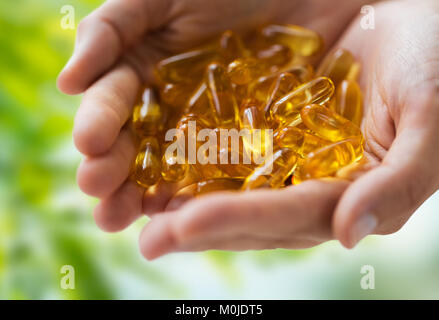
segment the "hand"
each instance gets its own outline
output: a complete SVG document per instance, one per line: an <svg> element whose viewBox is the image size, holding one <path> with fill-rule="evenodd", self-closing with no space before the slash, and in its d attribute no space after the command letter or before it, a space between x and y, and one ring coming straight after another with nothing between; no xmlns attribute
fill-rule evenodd
<svg viewBox="0 0 439 320"><path fill-rule="evenodd" d="M365 94L365 115L362 128L366 139L366 164L346 174L351 180L320 180L310 181L280 190L260 190L249 193L237 194L228 193L211 195L187 203L177 211L155 216L142 232L139 245L145 258L152 259L170 252L216 249L235 250L282 248L305 248L335 238L348 248L352 248L360 240L368 234L386 234L396 232L428 197L439 188L439 37L439 4L435 1L394 1L375 5L376 30L362 30L358 19L353 22L340 39L336 46L350 49L362 64L363 70L360 82Z"/></svg>
<svg viewBox="0 0 439 320"><path fill-rule="evenodd" d="M231 0L110 0L80 23L75 51L71 59L59 76L58 87L65 93L76 94L86 91L76 116L73 136L78 150L86 156L78 170L78 184L85 193L102 199L94 212L96 223L105 231L117 231L126 227L143 213L150 214L164 210L168 201L175 191L175 186L164 183L160 184L155 193L146 192L127 179L132 158L136 155L131 133L124 126L130 115L140 84L150 81L152 67L156 61L165 56L194 46L228 28L245 31L270 21L282 23L292 21L318 31L322 34L329 46L335 41L344 27L365 0L344 0L344 10L329 10L332 6L325 0L275 0L265 1L243 0L239 1Z"/></svg>

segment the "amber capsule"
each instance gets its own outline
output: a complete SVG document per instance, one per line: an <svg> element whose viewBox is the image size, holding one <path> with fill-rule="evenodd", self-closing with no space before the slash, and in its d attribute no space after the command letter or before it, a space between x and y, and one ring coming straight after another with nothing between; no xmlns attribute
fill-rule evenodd
<svg viewBox="0 0 439 320"><path fill-rule="evenodd" d="M232 85L227 76L225 68L221 65L217 63L213 63L208 66L206 76L207 93L212 111L217 124L227 128L233 127L234 128L238 127L239 119L238 108Z"/></svg>
<svg viewBox="0 0 439 320"><path fill-rule="evenodd" d="M204 70L207 65L218 57L218 53L210 49L200 49L179 54L160 61L156 67L156 74L161 82L166 83L191 82L196 83L203 77Z"/></svg>
<svg viewBox="0 0 439 320"><path fill-rule="evenodd" d="M187 104L189 100L193 95L197 88L194 84L190 83L167 83L160 88L160 95L161 101L175 108L183 110Z"/></svg>
<svg viewBox="0 0 439 320"><path fill-rule="evenodd" d="M245 190L268 187L275 188L281 187L284 182L294 170L297 162L298 157L295 152L287 148L283 148L275 151L272 156L267 159L263 164L256 168L252 174L246 178L242 189Z"/></svg>
<svg viewBox="0 0 439 320"><path fill-rule="evenodd" d="M304 64L306 65L297 65L293 66L286 71L290 73L296 77L299 81L299 82L303 83L311 81L314 76L314 71L313 67L309 64Z"/></svg>
<svg viewBox="0 0 439 320"><path fill-rule="evenodd" d="M242 108L241 106L242 111L241 120L241 129L247 129L251 131L255 129L264 129L268 128L265 117L264 116L264 112L257 102L253 100L248 100L244 102Z"/></svg>
<svg viewBox="0 0 439 320"><path fill-rule="evenodd" d="M351 121L358 126L362 125L361 124L362 116L362 95L361 90L359 86L355 80L343 80L340 84L336 91L335 100L331 105L331 109L340 115L347 119Z"/></svg>
<svg viewBox="0 0 439 320"><path fill-rule="evenodd" d="M352 137L361 137L362 135L361 131L358 126L326 107L316 104L312 104L303 108L301 112L301 117L304 124L319 136L324 139L329 140L334 142L346 139Z"/></svg>
<svg viewBox="0 0 439 320"><path fill-rule="evenodd" d="M211 179L198 182L197 187L195 193L197 196L213 192L221 191L238 190L240 189L244 181L243 179L235 178L220 178L218 179Z"/></svg>
<svg viewBox="0 0 439 320"><path fill-rule="evenodd" d="M162 158L162 169L161 173L162 177L165 181L171 182L175 182L180 181L184 179L188 170L188 165L185 160L184 153L180 152L180 155L176 149L174 152L167 152L167 148L169 144L165 146Z"/></svg>
<svg viewBox="0 0 439 320"><path fill-rule="evenodd" d="M140 144L139 151L136 157L133 170L133 176L136 182L141 186L147 188L157 183L160 178L161 174L160 148L157 139L154 137L150 136L143 139Z"/></svg>
<svg viewBox="0 0 439 320"><path fill-rule="evenodd" d="M242 58L235 60L229 64L227 70L227 74L230 79L234 84L239 85L246 85L260 77L266 72L265 66L258 60L253 58Z"/></svg>
<svg viewBox="0 0 439 320"><path fill-rule="evenodd" d="M334 86L331 80L325 77L320 77L298 87L293 91L289 93L275 102L270 110L272 118L280 124L285 125L297 120L300 116L300 112L303 107L309 104L323 104L330 100L334 92Z"/></svg>
<svg viewBox="0 0 439 320"><path fill-rule="evenodd" d="M164 109L159 103L155 92L151 87L146 87L142 92L139 100L134 107L133 112L133 116L132 120L133 124L133 127L140 136L154 135L163 129L164 121L164 115L163 113Z"/></svg>
<svg viewBox="0 0 439 320"><path fill-rule="evenodd" d="M235 60L240 58L244 58L248 56L248 52L245 47L241 39L237 34L230 30L226 30L220 37L219 41L219 45L220 53L222 57L227 64Z"/></svg>
<svg viewBox="0 0 439 320"><path fill-rule="evenodd" d="M292 60L293 54L290 48L286 46L279 44L275 44L263 49L257 52L256 56L259 61L264 67L264 68L273 72L277 72L281 68L289 64Z"/></svg>
<svg viewBox="0 0 439 320"><path fill-rule="evenodd" d="M307 132L296 127L291 127L289 126L277 131L274 135L274 144L278 147L291 149L302 157L306 157L309 153L330 143L331 142L320 138L313 134Z"/></svg>
<svg viewBox="0 0 439 320"><path fill-rule="evenodd" d="M353 67L355 67L355 60L352 54L348 50L342 49L338 49L332 53L327 56L323 61L317 71L317 76L324 76L330 78L334 83L337 87L343 80L347 78Z"/></svg>
<svg viewBox="0 0 439 320"><path fill-rule="evenodd" d="M360 153L354 149L358 146L360 140L355 138L339 141L323 147L310 153L303 164L301 172L301 179L305 180L308 179L325 177L330 176L337 172L340 169L354 162L362 156L362 147Z"/></svg>
<svg viewBox="0 0 439 320"><path fill-rule="evenodd" d="M276 43L280 43L284 45L288 46L296 53L302 56L310 56L320 51L323 46L323 42L321 38L317 33L313 31L299 26L291 25L268 25L262 29L261 34L267 38Z"/></svg>
<svg viewBox="0 0 439 320"><path fill-rule="evenodd" d="M191 114L196 115L201 117L213 125L215 121L211 113L211 109L207 92L207 88L206 83L202 82L192 95L187 102L184 113L187 114Z"/></svg>

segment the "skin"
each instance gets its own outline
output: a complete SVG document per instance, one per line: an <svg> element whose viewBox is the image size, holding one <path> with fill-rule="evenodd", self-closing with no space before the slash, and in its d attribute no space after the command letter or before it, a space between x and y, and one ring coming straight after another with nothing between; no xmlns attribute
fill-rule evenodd
<svg viewBox="0 0 439 320"><path fill-rule="evenodd" d="M352 248L367 234L389 234L399 230L419 206L439 188L439 2L434 0L412 1L391 1L374 3L376 30L363 30L360 26L360 9L367 1L340 0L336 6L325 0L299 1L277 0L273 1L231 0L214 1L194 0L110 0L81 22L74 54L58 79L59 89L68 94L85 93L75 119L74 140L78 150L86 156L78 169L78 184L85 193L102 199L94 211L96 223L104 230L111 232L122 230L145 213L152 217L140 235L140 250L147 259L153 259L171 252L207 250L211 249L234 250L311 247L336 238L347 248ZM140 83L150 81L152 67L158 59L191 47L228 28L243 32L270 21L303 25L322 34L328 48L345 48L351 51L363 66L359 81L364 93L365 110L362 128L366 141L366 160L359 166L342 170L339 179L312 180L281 190L258 190L247 193L218 193L183 201L171 200L176 190L176 185L162 183L153 191L145 192L127 179L131 162L136 152L131 134L124 125L129 117Z"/></svg>

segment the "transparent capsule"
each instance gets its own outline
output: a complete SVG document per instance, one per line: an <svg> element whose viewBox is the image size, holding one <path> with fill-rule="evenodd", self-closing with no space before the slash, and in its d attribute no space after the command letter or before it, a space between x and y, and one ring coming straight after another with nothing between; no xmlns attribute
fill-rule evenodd
<svg viewBox="0 0 439 320"><path fill-rule="evenodd" d="M208 122L207 126L214 125L215 120L211 114L211 108L207 92L207 87L203 81L189 99L186 105L184 114L190 114L198 116L204 119Z"/></svg>
<svg viewBox="0 0 439 320"><path fill-rule="evenodd" d="M163 180L170 182L175 182L180 181L184 179L188 171L188 164L186 163L185 154L181 151L179 155L178 149L173 152L167 152L167 148L170 144L167 144L164 149L162 160L161 169L162 169L161 173Z"/></svg>
<svg viewBox="0 0 439 320"><path fill-rule="evenodd" d="M248 52L245 47L241 38L237 34L230 30L226 30L221 36L219 40L219 46L221 55L224 60L227 64L235 60L240 58L244 58L248 56Z"/></svg>
<svg viewBox="0 0 439 320"><path fill-rule="evenodd" d="M355 60L353 56L348 50L342 49L338 49L332 53L327 56L323 61L317 71L317 76L324 76L330 78L334 83L337 87L341 82L347 78L353 67L355 68L356 66Z"/></svg>
<svg viewBox="0 0 439 320"><path fill-rule="evenodd" d="M277 147L283 148L287 148L291 149L298 154L304 159L309 153L330 143L329 141L320 138L313 134L300 129L297 127L291 127L289 126L277 131L274 135L274 142Z"/></svg>
<svg viewBox="0 0 439 320"><path fill-rule="evenodd" d="M314 71L313 67L309 64L304 64L306 65L297 65L293 66L287 70L287 72L293 75L298 79L300 83L304 83L308 82L312 80L314 76Z"/></svg>
<svg viewBox="0 0 439 320"><path fill-rule="evenodd" d="M238 108L232 85L227 76L225 68L221 65L216 63L213 63L208 66L206 77L207 93L212 111L217 124L225 128L230 127L237 128L239 123L239 119Z"/></svg>
<svg viewBox="0 0 439 320"><path fill-rule="evenodd" d="M269 187L274 188L278 188L282 186L284 182L291 174L295 169L298 157L291 149L285 148L274 151L272 156L267 159L263 164L255 169L251 175L247 177L241 189L246 190Z"/></svg>
<svg viewBox="0 0 439 320"><path fill-rule="evenodd" d="M161 176L161 169L160 150L157 138L149 136L143 139L140 144L139 151L136 157L132 174L136 182L141 186L147 188L157 183Z"/></svg>
<svg viewBox="0 0 439 320"><path fill-rule="evenodd" d="M334 86L331 80L325 77L319 77L294 89L294 90L275 102L270 110L273 119L280 124L286 125L296 120L300 117L300 112L302 108L309 104L323 104L330 100L334 92Z"/></svg>
<svg viewBox="0 0 439 320"><path fill-rule="evenodd" d="M197 183L197 187L195 193L196 196L198 196L209 193L221 191L239 190L241 187L244 181L243 179L235 178L220 178L218 179L212 179L201 181Z"/></svg>
<svg viewBox="0 0 439 320"><path fill-rule="evenodd" d="M340 169L352 163L361 158L363 150L362 149L360 139L354 138L336 142L318 149L310 153L306 159L300 171L300 176L302 180L325 177L330 176L337 172Z"/></svg>
<svg viewBox="0 0 439 320"><path fill-rule="evenodd" d="M133 127L137 133L141 136L155 135L156 134L163 129L164 123L164 109L159 103L155 91L149 87L145 87L141 92L141 96L140 98L134 107L133 111L133 115L132 119Z"/></svg>
<svg viewBox="0 0 439 320"><path fill-rule="evenodd" d="M324 139L335 142L352 137L361 137L362 135L360 128L350 121L332 111L330 109L320 105L312 104L303 108L301 112L301 117L304 124L319 136Z"/></svg>
<svg viewBox="0 0 439 320"><path fill-rule="evenodd" d="M227 70L227 74L230 79L234 84L239 85L244 85L248 84L253 81L262 76L266 70L264 65L258 60L253 58L242 58L235 60L229 64Z"/></svg>
<svg viewBox="0 0 439 320"><path fill-rule="evenodd" d="M256 56L262 66L267 70L271 72L277 72L283 67L287 65L292 61L293 57L293 53L289 47L279 44L275 44L271 46L258 51Z"/></svg>
<svg viewBox="0 0 439 320"><path fill-rule="evenodd" d="M347 119L351 121L358 126L362 125L361 124L362 116L362 95L361 90L359 86L355 80L345 80L341 82L336 91L335 100L331 105L331 109L340 115Z"/></svg>
<svg viewBox="0 0 439 320"><path fill-rule="evenodd" d="M261 107L260 107L256 101L252 100L248 100L244 102L242 108L241 106L242 111L241 120L241 129L247 129L251 131L255 129L264 129L268 128L268 126L264 114L265 114Z"/></svg>
<svg viewBox="0 0 439 320"><path fill-rule="evenodd" d="M194 84L189 83L167 83L160 88L160 97L161 101L172 107L183 110L186 105L193 94L197 88Z"/></svg>
<svg viewBox="0 0 439 320"><path fill-rule="evenodd" d="M302 56L310 56L315 54L320 51L323 47L323 42L321 38L317 33L313 31L299 26L291 25L276 25L272 24L274 25L269 25L263 28L261 32L263 36L276 43L280 43L290 47L294 53L296 53Z"/></svg>
<svg viewBox="0 0 439 320"><path fill-rule="evenodd" d="M200 49L179 54L160 61L156 67L156 74L160 82L165 83L170 83L189 82L198 83L201 79L204 73L204 70L208 64L217 58L219 54L215 51L210 49Z"/></svg>

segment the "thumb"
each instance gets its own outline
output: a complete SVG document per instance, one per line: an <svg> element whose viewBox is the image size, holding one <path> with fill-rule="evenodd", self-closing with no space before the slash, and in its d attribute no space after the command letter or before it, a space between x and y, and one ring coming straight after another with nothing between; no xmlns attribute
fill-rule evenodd
<svg viewBox="0 0 439 320"><path fill-rule="evenodd" d="M432 86L426 90L418 91L408 99L401 111L401 117L397 128L396 137L390 149L380 165L353 182L343 195L336 208L333 219L333 231L336 238L347 248L352 248L363 238L371 233L382 234L394 233L401 228L417 208L432 194L439 188L439 88ZM424 96L418 92L425 92Z"/></svg>

